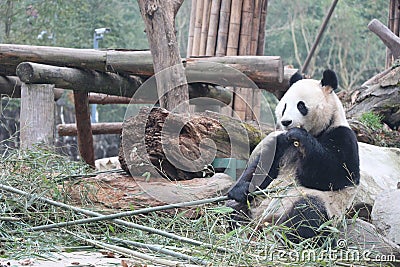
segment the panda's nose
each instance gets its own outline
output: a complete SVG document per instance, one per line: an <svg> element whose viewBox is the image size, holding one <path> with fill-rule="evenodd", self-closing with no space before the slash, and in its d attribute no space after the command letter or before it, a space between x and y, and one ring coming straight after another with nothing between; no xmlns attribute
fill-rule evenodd
<svg viewBox="0 0 400 267"><path fill-rule="evenodd" d="M286 127L290 125L292 122L292 120L283 120L282 119L281 124Z"/></svg>

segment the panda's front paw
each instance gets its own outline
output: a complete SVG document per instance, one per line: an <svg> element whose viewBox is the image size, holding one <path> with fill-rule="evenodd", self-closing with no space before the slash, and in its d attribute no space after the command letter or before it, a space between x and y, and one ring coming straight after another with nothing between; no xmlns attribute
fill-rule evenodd
<svg viewBox="0 0 400 267"><path fill-rule="evenodd" d="M309 134L305 129L296 127L297 128L292 128L287 131L286 136L289 141L289 142L293 143L293 144L295 147L304 146L306 145L309 137Z"/></svg>
<svg viewBox="0 0 400 267"><path fill-rule="evenodd" d="M228 193L228 198L233 199L240 203L247 203L249 191L249 187L250 183L248 182L243 182L241 183L237 183Z"/></svg>

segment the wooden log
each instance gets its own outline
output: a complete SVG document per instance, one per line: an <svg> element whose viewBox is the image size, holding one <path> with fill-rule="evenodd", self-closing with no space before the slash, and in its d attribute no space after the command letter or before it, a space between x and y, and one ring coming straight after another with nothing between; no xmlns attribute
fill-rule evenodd
<svg viewBox="0 0 400 267"><path fill-rule="evenodd" d="M201 34L199 52L198 56L205 56L206 54L207 40L209 25L210 20L211 4L212 1L210 0L204 0L203 12L202 17L202 23Z"/></svg>
<svg viewBox="0 0 400 267"><path fill-rule="evenodd" d="M121 134L122 132L122 123L118 122L114 122L116 123L92 123L91 126L92 133L93 135L106 134ZM77 134L77 125L75 124L61 124L57 125L57 131L59 136L76 136Z"/></svg>
<svg viewBox="0 0 400 267"><path fill-rule="evenodd" d="M191 59L187 59L186 66L186 71L189 78L190 75L190 80L196 77L207 77L207 79L216 79L221 81L221 86L234 86L247 87L248 83L243 83L243 81L238 75L237 71L229 72L227 67L230 67L243 73L261 88L269 88L271 84L274 84L283 82L283 65L280 57L272 56L224 56L226 57L198 58L195 60ZM212 69L207 70L208 66ZM236 77L232 76L235 72ZM225 72L221 72L221 70L225 70ZM220 65L214 63L224 64ZM208 65L204 63L210 63Z"/></svg>
<svg viewBox="0 0 400 267"><path fill-rule="evenodd" d="M242 10L243 0L232 0L231 11L230 15L229 28L229 32L227 44L227 49L226 54L227 56L231 56L238 55L239 37L240 35L241 17Z"/></svg>
<svg viewBox="0 0 400 267"><path fill-rule="evenodd" d="M399 58L400 56L400 38L397 36L378 20L377 19L373 19L368 25L368 29L375 33L391 51L395 59Z"/></svg>
<svg viewBox="0 0 400 267"><path fill-rule="evenodd" d="M397 86L400 81L400 68L398 67L378 78L376 85L369 83L367 87L362 90L355 89L352 93L352 102L348 108L347 115L351 117L358 118L364 113L371 111L382 116L383 117L382 121L388 125L391 129L398 129L400 126L399 106L400 100L400 88Z"/></svg>
<svg viewBox="0 0 400 267"><path fill-rule="evenodd" d="M22 84L21 91L20 132L21 145L19 146L23 149L31 148L35 144L39 144L48 145L50 148L54 143L54 131L55 127L54 123L55 119L54 116L55 112L54 93L53 94L54 85L48 84Z"/></svg>
<svg viewBox="0 0 400 267"><path fill-rule="evenodd" d="M5 95L11 98L20 98L21 96L21 87L22 83L18 77L14 76L1 76L0 74L0 95ZM58 88L54 88L53 93L54 91L54 100L57 101L62 95L64 91L63 89Z"/></svg>
<svg viewBox="0 0 400 267"><path fill-rule="evenodd" d="M206 56L215 56L216 44L218 29L219 16L221 4L221 0L213 0L212 2L210 14L209 28L208 33L207 39Z"/></svg>
<svg viewBox="0 0 400 267"><path fill-rule="evenodd" d="M188 41L188 43L186 57L191 57L192 55L193 44L194 36L194 31L196 14L196 10L197 0L192 0L191 5L191 9L189 26Z"/></svg>
<svg viewBox="0 0 400 267"><path fill-rule="evenodd" d="M89 93L89 104L127 104L131 103L132 99L128 97L113 96L111 95L96 93ZM136 103L138 102L133 102Z"/></svg>
<svg viewBox="0 0 400 267"><path fill-rule="evenodd" d="M14 76L1 76L0 74L0 94L9 96L11 98L20 98L21 96L21 84L22 84L19 78Z"/></svg>
<svg viewBox="0 0 400 267"><path fill-rule="evenodd" d="M266 18L267 14L268 0L262 0L261 11L261 15L259 29L259 34L257 48L257 55L264 55L265 45L264 47L265 39L265 34Z"/></svg>
<svg viewBox="0 0 400 267"><path fill-rule="evenodd" d="M206 167L216 158L226 158L247 159L251 151L263 136L263 131L257 127L242 122L229 117L214 113L197 114L190 117L172 113L160 108L151 109L143 108L137 115L126 120L123 125L122 140L119 156L122 168L133 175L141 175L148 172L153 176L160 176L167 177L172 180L186 180L212 174ZM213 142L205 142L206 139Z"/></svg>
<svg viewBox="0 0 400 267"><path fill-rule="evenodd" d="M142 84L142 80L139 78L130 76L128 77L124 77L114 73L108 73L86 70L87 71L72 68L52 66L27 62L23 62L17 66L17 74L21 80L26 83L41 83L54 84L60 88L72 89L78 91L87 91L131 97Z"/></svg>
<svg viewBox="0 0 400 267"><path fill-rule="evenodd" d="M142 84L141 79L134 76L125 77L114 73L107 73L85 70L87 71L64 67L59 67L34 63L24 62L19 65L17 69L19 75L22 80L28 83L54 83L58 88L72 89L78 91L102 93L119 96L132 97L137 91ZM201 86L189 86L189 94L191 98L206 97L215 98L225 104L229 104L231 100L231 93L221 87L209 86L204 90ZM146 82L146 88L139 93L135 95L135 99L132 103L147 103L154 104L158 101L157 92L148 90L147 89L154 89L156 85L154 79Z"/></svg>
<svg viewBox="0 0 400 267"><path fill-rule="evenodd" d="M184 0L163 1L138 0L139 5L146 28L146 32L153 58L154 71L156 74L156 80L160 106L172 111L180 113L185 113L189 111L189 95L185 72L180 55L178 44L175 32L175 16Z"/></svg>
<svg viewBox="0 0 400 267"><path fill-rule="evenodd" d="M144 77L149 77L154 75L153 61L150 51L135 51L115 50L111 50L106 52L106 58L105 67L107 71L111 72L132 74L132 75ZM104 70L94 69L100 71L104 72Z"/></svg>
<svg viewBox="0 0 400 267"><path fill-rule="evenodd" d="M74 99L76 120L78 145L79 151L82 158L89 166L95 167L95 163L93 142L93 138L91 126L90 114L88 98L88 92L78 92L74 91Z"/></svg>
<svg viewBox="0 0 400 267"><path fill-rule="evenodd" d="M221 0L220 14L219 21L216 52L215 54L217 57L224 56L226 55L227 43L228 38L229 22L230 16L231 0Z"/></svg>

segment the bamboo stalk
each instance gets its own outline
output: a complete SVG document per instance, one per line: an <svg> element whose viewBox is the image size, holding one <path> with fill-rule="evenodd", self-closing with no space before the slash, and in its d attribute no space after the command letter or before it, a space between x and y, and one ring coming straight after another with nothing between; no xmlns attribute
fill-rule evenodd
<svg viewBox="0 0 400 267"><path fill-rule="evenodd" d="M231 4L231 0L221 0L220 15L219 19L218 34L217 38L216 55L217 57L221 56L225 56L226 54L228 36L229 24L230 16Z"/></svg>
<svg viewBox="0 0 400 267"><path fill-rule="evenodd" d="M84 241L87 243L99 248L105 249L122 255L128 257L134 257L139 259L148 261L151 263L155 263L159 264L163 266L172 266L174 267L179 266L179 262L172 261L159 258L145 254L140 252L125 248L114 245L109 244L99 241L90 239L83 237L80 235L68 230L64 229L61 230L79 239Z"/></svg>
<svg viewBox="0 0 400 267"><path fill-rule="evenodd" d="M262 0L261 9L260 23L259 28L257 50L257 55L264 55L264 51L265 47L264 48L265 38L265 34L266 18L267 12L268 0Z"/></svg>
<svg viewBox="0 0 400 267"><path fill-rule="evenodd" d="M190 19L189 28L188 40L187 53L186 57L191 57L192 53L194 37L195 18L196 14L196 10L197 0L192 0L191 7Z"/></svg>
<svg viewBox="0 0 400 267"><path fill-rule="evenodd" d="M242 10L243 0L232 0L230 19L229 26L229 32L227 46L227 50L226 55L231 56L238 55L239 37L240 35L241 17Z"/></svg>
<svg viewBox="0 0 400 267"><path fill-rule="evenodd" d="M221 4L221 0L212 0L210 15L209 27L207 39L206 54L206 56L214 56L215 54L216 46L216 42L218 30L219 16Z"/></svg>
<svg viewBox="0 0 400 267"><path fill-rule="evenodd" d="M255 11L254 8L254 0L244 0L243 3L241 18L240 40L239 41L239 55L251 55L251 39L252 33L253 19L253 15Z"/></svg>
<svg viewBox="0 0 400 267"><path fill-rule="evenodd" d="M146 226L141 225L125 221L118 219L114 219L113 222L117 224L147 232L159 235L176 240L194 245L208 247L206 248L216 249L223 252L231 252L233 251L225 248L217 247L211 244L206 243L164 231ZM100 213L84 209L69 205L46 198L40 196L36 194L31 194L21 190L6 185L0 184L0 189L16 194L31 198L33 197L39 201L67 210L69 210L89 216L102 218L104 215ZM52 225L29 228L25 229L26 231L41 230L47 230L53 228ZM67 224L63 226L74 225L74 223ZM18 232L17 230L9 232L12 233ZM223 198L228 199L225 197L220 197Z"/></svg>
<svg viewBox="0 0 400 267"><path fill-rule="evenodd" d="M205 56L206 54L207 39L209 26L210 19L211 5L211 0L204 0L203 13L202 17L202 21L201 36L200 41L199 56Z"/></svg>
<svg viewBox="0 0 400 267"><path fill-rule="evenodd" d="M257 53L258 41L260 28L261 10L261 1L263 0L255 0L254 3L254 8L252 24L251 37L251 43L250 54L252 55L256 55Z"/></svg>
<svg viewBox="0 0 400 267"><path fill-rule="evenodd" d="M201 34L202 22L203 14L204 0L197 0L196 9L196 13L194 31L194 35L192 52L191 56L197 56L199 55L200 47Z"/></svg>
<svg viewBox="0 0 400 267"><path fill-rule="evenodd" d="M204 260L184 254L167 249L162 246L158 245L145 244L138 242L128 240L124 240L119 238L115 238L111 237L110 239L111 241L120 243L133 246L139 248L144 248L158 253L162 253L173 257L186 260L190 263L192 263L204 265L208 265L208 262Z"/></svg>

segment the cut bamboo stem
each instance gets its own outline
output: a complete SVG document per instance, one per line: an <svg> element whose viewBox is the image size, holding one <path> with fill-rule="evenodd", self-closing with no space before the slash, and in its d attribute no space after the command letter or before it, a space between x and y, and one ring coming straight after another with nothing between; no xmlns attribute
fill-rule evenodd
<svg viewBox="0 0 400 267"><path fill-rule="evenodd" d="M201 36L200 41L199 56L205 56L206 54L207 39L209 27L210 18L211 6L211 0L204 0L203 12L202 19Z"/></svg>
<svg viewBox="0 0 400 267"><path fill-rule="evenodd" d="M238 55L239 38L240 34L241 17L243 0L232 0L230 19L229 26L229 32L227 44L227 48L226 55L229 56L233 56Z"/></svg>
<svg viewBox="0 0 400 267"><path fill-rule="evenodd" d="M261 11L260 23L259 28L257 50L257 55L264 55L264 51L265 47L264 46L265 38L265 34L266 18L267 14L268 0L262 0Z"/></svg>
<svg viewBox="0 0 400 267"><path fill-rule="evenodd" d="M204 4L204 0L197 0L196 9L196 13L194 31L194 38L191 56L198 56L199 54L200 48L201 30L202 26L203 10Z"/></svg>
<svg viewBox="0 0 400 267"><path fill-rule="evenodd" d="M216 54L217 57L224 56L226 55L227 44L228 36L229 24L231 5L231 0L221 0L220 14L219 21L219 26L217 39Z"/></svg>
<svg viewBox="0 0 400 267"><path fill-rule="evenodd" d="M207 41L206 52L206 56L215 56L216 44L218 29L219 20L219 16L221 4L221 0L212 0L211 10L210 15L209 27Z"/></svg>
<svg viewBox="0 0 400 267"><path fill-rule="evenodd" d="M194 37L195 18L196 14L196 10L197 0L192 0L191 7L190 20L189 25L188 44L187 49L187 53L186 57L191 57L192 53Z"/></svg>

